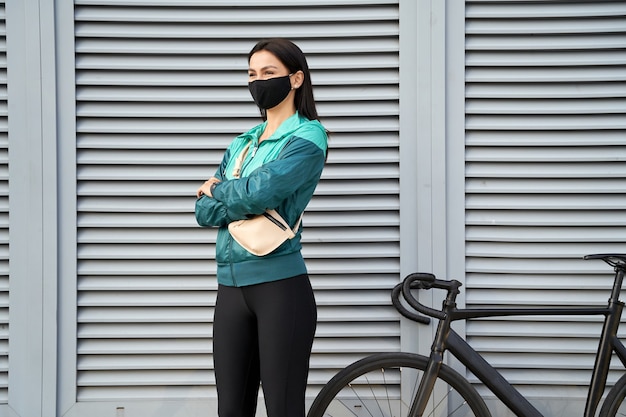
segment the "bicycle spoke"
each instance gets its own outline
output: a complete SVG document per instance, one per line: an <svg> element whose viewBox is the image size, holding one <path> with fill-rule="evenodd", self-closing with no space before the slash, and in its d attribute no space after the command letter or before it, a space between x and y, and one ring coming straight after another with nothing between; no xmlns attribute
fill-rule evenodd
<svg viewBox="0 0 626 417"><path fill-rule="evenodd" d="M308 417L407 417L413 400L418 390L419 383L423 375L423 365L393 365L371 366L362 371L352 372L345 382L338 382L330 397L321 410L317 410ZM465 387L460 393L456 382L450 385L438 376L433 394L430 398L428 406L422 417L467 417L484 415L474 411L475 404L470 406L464 399L468 394Z"/></svg>

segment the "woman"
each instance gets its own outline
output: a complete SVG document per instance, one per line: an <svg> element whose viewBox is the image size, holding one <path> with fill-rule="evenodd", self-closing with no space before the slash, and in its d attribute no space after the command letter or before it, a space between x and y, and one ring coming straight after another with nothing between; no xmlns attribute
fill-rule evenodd
<svg viewBox="0 0 626 417"><path fill-rule="evenodd" d="M256 409L259 385L262 383L268 417L305 417L305 394L311 349L316 326L317 315L315 301L301 252L300 233L266 256L256 256L246 251L229 235L227 224L274 208L294 228L317 187L324 164L327 148L327 135L317 116L309 70L304 54L296 45L286 39L270 39L259 42L248 55L249 90L265 121L236 138L227 149L217 172L198 189L195 212L198 225L219 227L216 248L218 289L213 328L213 350L218 399L218 413L220 417L254 417ZM239 177L232 173L236 159L249 144Z"/></svg>

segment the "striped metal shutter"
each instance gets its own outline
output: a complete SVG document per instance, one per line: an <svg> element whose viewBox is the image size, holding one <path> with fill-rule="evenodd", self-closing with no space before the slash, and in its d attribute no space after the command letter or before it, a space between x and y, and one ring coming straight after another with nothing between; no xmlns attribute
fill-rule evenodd
<svg viewBox="0 0 626 417"><path fill-rule="evenodd" d="M233 8L228 1L196 2L77 0L75 6L77 113L78 267L77 398L78 402L202 398L215 396L210 339L216 286L214 257L215 230L197 228L193 215L194 193L201 181L213 173L232 137L259 122L258 111L252 104L246 85L247 53L259 38L282 35L295 41L308 56L323 124L331 131L329 159L322 180L304 218L304 251L319 307L319 321L310 374L311 396L341 367L371 351L396 351L400 344L400 320L390 304L389 291L399 276L399 206L398 1L246 1Z"/></svg>
<svg viewBox="0 0 626 417"><path fill-rule="evenodd" d="M582 261L583 254L626 251L626 43L626 4L622 1L466 1L466 294L468 306L498 305L535 306L605 304L611 286L611 269L599 261ZM526 393L540 397L584 398L597 345L600 318L552 318L514 318L472 321L467 325L467 336L478 349L497 365L509 380L521 385Z"/></svg>
<svg viewBox="0 0 626 417"><path fill-rule="evenodd" d="M2 220L0 224L0 404L6 404L8 400L8 367L9 345L9 243L8 233L9 229L8 174L8 117L7 98L6 28L5 24L6 19L4 2L0 2L0 171L0 216Z"/></svg>

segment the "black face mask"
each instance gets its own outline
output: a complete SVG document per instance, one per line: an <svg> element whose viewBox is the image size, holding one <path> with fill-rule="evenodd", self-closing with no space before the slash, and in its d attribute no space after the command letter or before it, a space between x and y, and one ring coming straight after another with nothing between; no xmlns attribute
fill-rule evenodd
<svg viewBox="0 0 626 417"><path fill-rule="evenodd" d="M270 109L281 103L287 96L291 90L290 75L281 77L277 77L265 80L255 80L249 83L249 90L253 99L259 108L264 109Z"/></svg>

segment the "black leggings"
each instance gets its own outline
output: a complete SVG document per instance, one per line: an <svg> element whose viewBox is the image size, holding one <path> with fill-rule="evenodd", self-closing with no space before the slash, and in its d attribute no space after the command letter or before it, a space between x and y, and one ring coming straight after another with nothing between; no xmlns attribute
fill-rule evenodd
<svg viewBox="0 0 626 417"><path fill-rule="evenodd" d="M262 383L268 417L305 417L305 394L311 349L316 326L317 312L312 289L307 274L291 278L262 284L240 287L219 286L214 317L213 334L214 365L218 395L218 417L254 417L256 410L259 384Z"/></svg>

